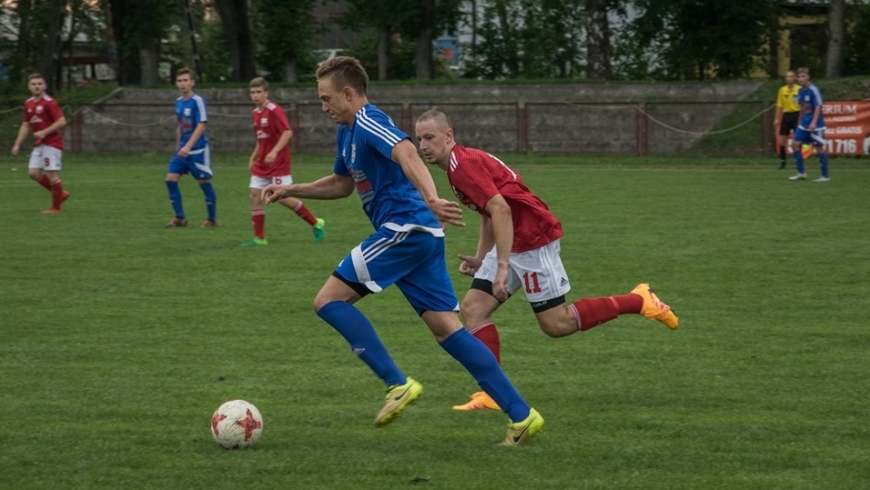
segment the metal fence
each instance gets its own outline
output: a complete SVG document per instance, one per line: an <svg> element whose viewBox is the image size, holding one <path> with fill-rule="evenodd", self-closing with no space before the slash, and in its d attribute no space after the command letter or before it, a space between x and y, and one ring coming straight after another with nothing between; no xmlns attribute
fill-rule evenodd
<svg viewBox="0 0 870 490"><path fill-rule="evenodd" d="M772 103L767 101L734 101L567 102L443 103L385 103L377 105L392 118L400 128L412 136L416 117L431 108L439 108L451 117L458 142L494 152L529 152L570 154L661 155L688 153L714 155L762 155L772 150L774 144ZM112 101L108 103L83 107L76 111L67 129L71 152L122 152L173 151L175 142L175 124L172 107L164 103ZM218 102L209 104L208 135L214 152L249 152L255 143L251 123L251 103ZM294 133L291 144L293 152L328 153L335 151L335 123L323 113L319 103L282 104Z"/></svg>

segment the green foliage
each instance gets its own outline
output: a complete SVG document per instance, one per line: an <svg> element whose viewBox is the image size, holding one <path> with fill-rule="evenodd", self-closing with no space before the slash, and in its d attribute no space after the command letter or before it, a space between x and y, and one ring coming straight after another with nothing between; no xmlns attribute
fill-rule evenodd
<svg viewBox="0 0 870 490"><path fill-rule="evenodd" d="M203 63L203 79L207 82L220 82L232 79L232 66L221 19L215 19L203 22L201 30L202 41L200 47L202 51Z"/></svg>
<svg viewBox="0 0 870 490"><path fill-rule="evenodd" d="M557 1L553 0L496 0L485 4L479 24L478 33L481 38L477 43L475 56L467 62L466 76L473 78L499 79L504 78L538 78L580 76L578 68L582 65L580 55L583 49L584 0Z"/></svg>
<svg viewBox="0 0 870 490"><path fill-rule="evenodd" d="M641 15L631 23L631 43L636 49L645 50L644 54L631 56L631 48L622 45L619 55L629 54L630 74L644 65L656 67L653 74L655 78L683 79L703 79L713 77L720 79L731 79L746 76L753 67L757 56L761 54L769 33L767 25L774 12L776 0L715 0L704 2L689 0L635 0L635 5Z"/></svg>
<svg viewBox="0 0 870 490"><path fill-rule="evenodd" d="M863 3L858 5L851 5L847 7L847 22L848 28L844 50L843 75L865 75L870 74L870 4Z"/></svg>
<svg viewBox="0 0 870 490"><path fill-rule="evenodd" d="M295 0L291 2L284 0L256 0L254 22L257 27L254 31L259 47L257 55L260 67L267 71L271 80L286 80L285 68L288 63L294 64L297 73L313 73L316 62L312 55L312 51L316 46L315 42L318 24L312 13L316 0Z"/></svg>
<svg viewBox="0 0 870 490"><path fill-rule="evenodd" d="M493 317L500 329L504 367L522 394L546 417L545 429L522 448L499 448L507 423L500 412L457 413L449 409L477 389L472 379L440 348L395 287L359 301L402 369L425 384L426 394L389 427L376 430L371 423L383 400L383 386L348 349L346 342L311 311L311 301L338 261L371 231L355 199L305 202L327 225L325 243L315 244L306 224L280 205L266 208L270 246L251 250L238 245L251 236L245 155L214 155L221 227L163 230L171 211L162 182L168 155L64 155L63 184L73 193L61 215L43 216L49 194L25 177L24 156L0 162L0 256L4 257L0 296L0 387L5 415L0 488L20 490L327 489L588 489L605 490L862 489L870 479L870 431L867 427L870 271L866 250L866 198L870 175L865 164L836 164L831 184L793 183L756 160L680 158L590 158L501 155L563 220L562 258L573 284L568 300L626 292L638 282L649 281L682 318L676 332L632 314L559 341L542 335L522 294L505 303ZM266 425L259 444L247 451L223 451L210 440L209 417L221 402L242 397L258 405ZM458 294L464 293L470 281L457 273L456 254L475 251L477 216L466 209L467 227L447 229L447 257ZM294 154L294 179L306 183L332 171L329 159ZM202 192L187 176L180 184L191 221L204 218ZM440 194L451 195L444 173L435 171Z"/></svg>
<svg viewBox="0 0 870 490"><path fill-rule="evenodd" d="M394 39L391 43L390 49L391 53L390 64L388 71L388 80L409 80L415 77L415 47L414 43ZM374 35L361 37L356 45L347 50L346 54L360 60L371 78L375 78L378 71L378 38Z"/></svg>

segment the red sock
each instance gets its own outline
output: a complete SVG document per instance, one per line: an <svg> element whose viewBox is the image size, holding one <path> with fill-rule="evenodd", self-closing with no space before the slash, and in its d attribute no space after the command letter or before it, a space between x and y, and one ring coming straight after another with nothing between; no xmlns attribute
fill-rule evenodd
<svg viewBox="0 0 870 490"><path fill-rule="evenodd" d="M307 208L302 201L298 201L298 203L294 209L295 213L309 224L309 225L314 226L317 221L313 214Z"/></svg>
<svg viewBox="0 0 870 490"><path fill-rule="evenodd" d="M63 198L64 191L63 189L62 182L59 180L51 184L51 187L53 208L60 210L64 199Z"/></svg>
<svg viewBox="0 0 870 490"><path fill-rule="evenodd" d="M643 304L643 300L639 295L633 294L594 298L583 298L576 301L571 305L578 323L579 330L584 331L616 318L621 314L632 313L639 313Z"/></svg>
<svg viewBox="0 0 870 490"><path fill-rule="evenodd" d="M500 357L500 341L497 329L493 323L489 323L475 328L471 333L483 343L494 355L498 363L501 364Z"/></svg>
<svg viewBox="0 0 870 490"><path fill-rule="evenodd" d="M260 239L265 239L264 232L265 218L265 214L264 210L260 209L261 210L255 210L251 212L255 236Z"/></svg>
<svg viewBox="0 0 870 490"><path fill-rule="evenodd" d="M37 183L50 192L52 192L51 185L51 184L47 176L43 174L40 177L37 181Z"/></svg>

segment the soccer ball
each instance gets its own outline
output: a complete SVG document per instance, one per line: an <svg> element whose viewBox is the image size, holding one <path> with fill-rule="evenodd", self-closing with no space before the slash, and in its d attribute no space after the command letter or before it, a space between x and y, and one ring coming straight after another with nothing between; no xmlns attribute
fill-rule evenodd
<svg viewBox="0 0 870 490"><path fill-rule="evenodd" d="M221 405L214 413L211 420L211 428L214 439L220 446L229 449L242 449L254 445L260 437L263 429L263 419L257 408L252 404L244 400L232 400Z"/></svg>

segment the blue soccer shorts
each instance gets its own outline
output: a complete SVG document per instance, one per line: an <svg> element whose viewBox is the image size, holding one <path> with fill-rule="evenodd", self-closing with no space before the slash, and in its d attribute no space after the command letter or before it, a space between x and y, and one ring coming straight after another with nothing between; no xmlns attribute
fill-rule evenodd
<svg viewBox="0 0 870 490"><path fill-rule="evenodd" d="M458 311L459 306L446 265L444 238L434 236L424 231L397 231L381 228L352 250L338 266L335 270L336 274L348 281L363 284L370 292L377 293L395 283L419 315L426 311Z"/></svg>
<svg viewBox="0 0 870 490"><path fill-rule="evenodd" d="M179 157L176 153L170 161L168 167L167 173L183 175L189 173L197 180L206 180L214 178L211 168L210 153L210 147L207 145L201 149L193 150L185 158Z"/></svg>
<svg viewBox="0 0 870 490"><path fill-rule="evenodd" d="M812 144L818 147L823 147L825 144L825 129L823 128L811 132L801 128L798 128L794 134L793 141L805 144Z"/></svg>

